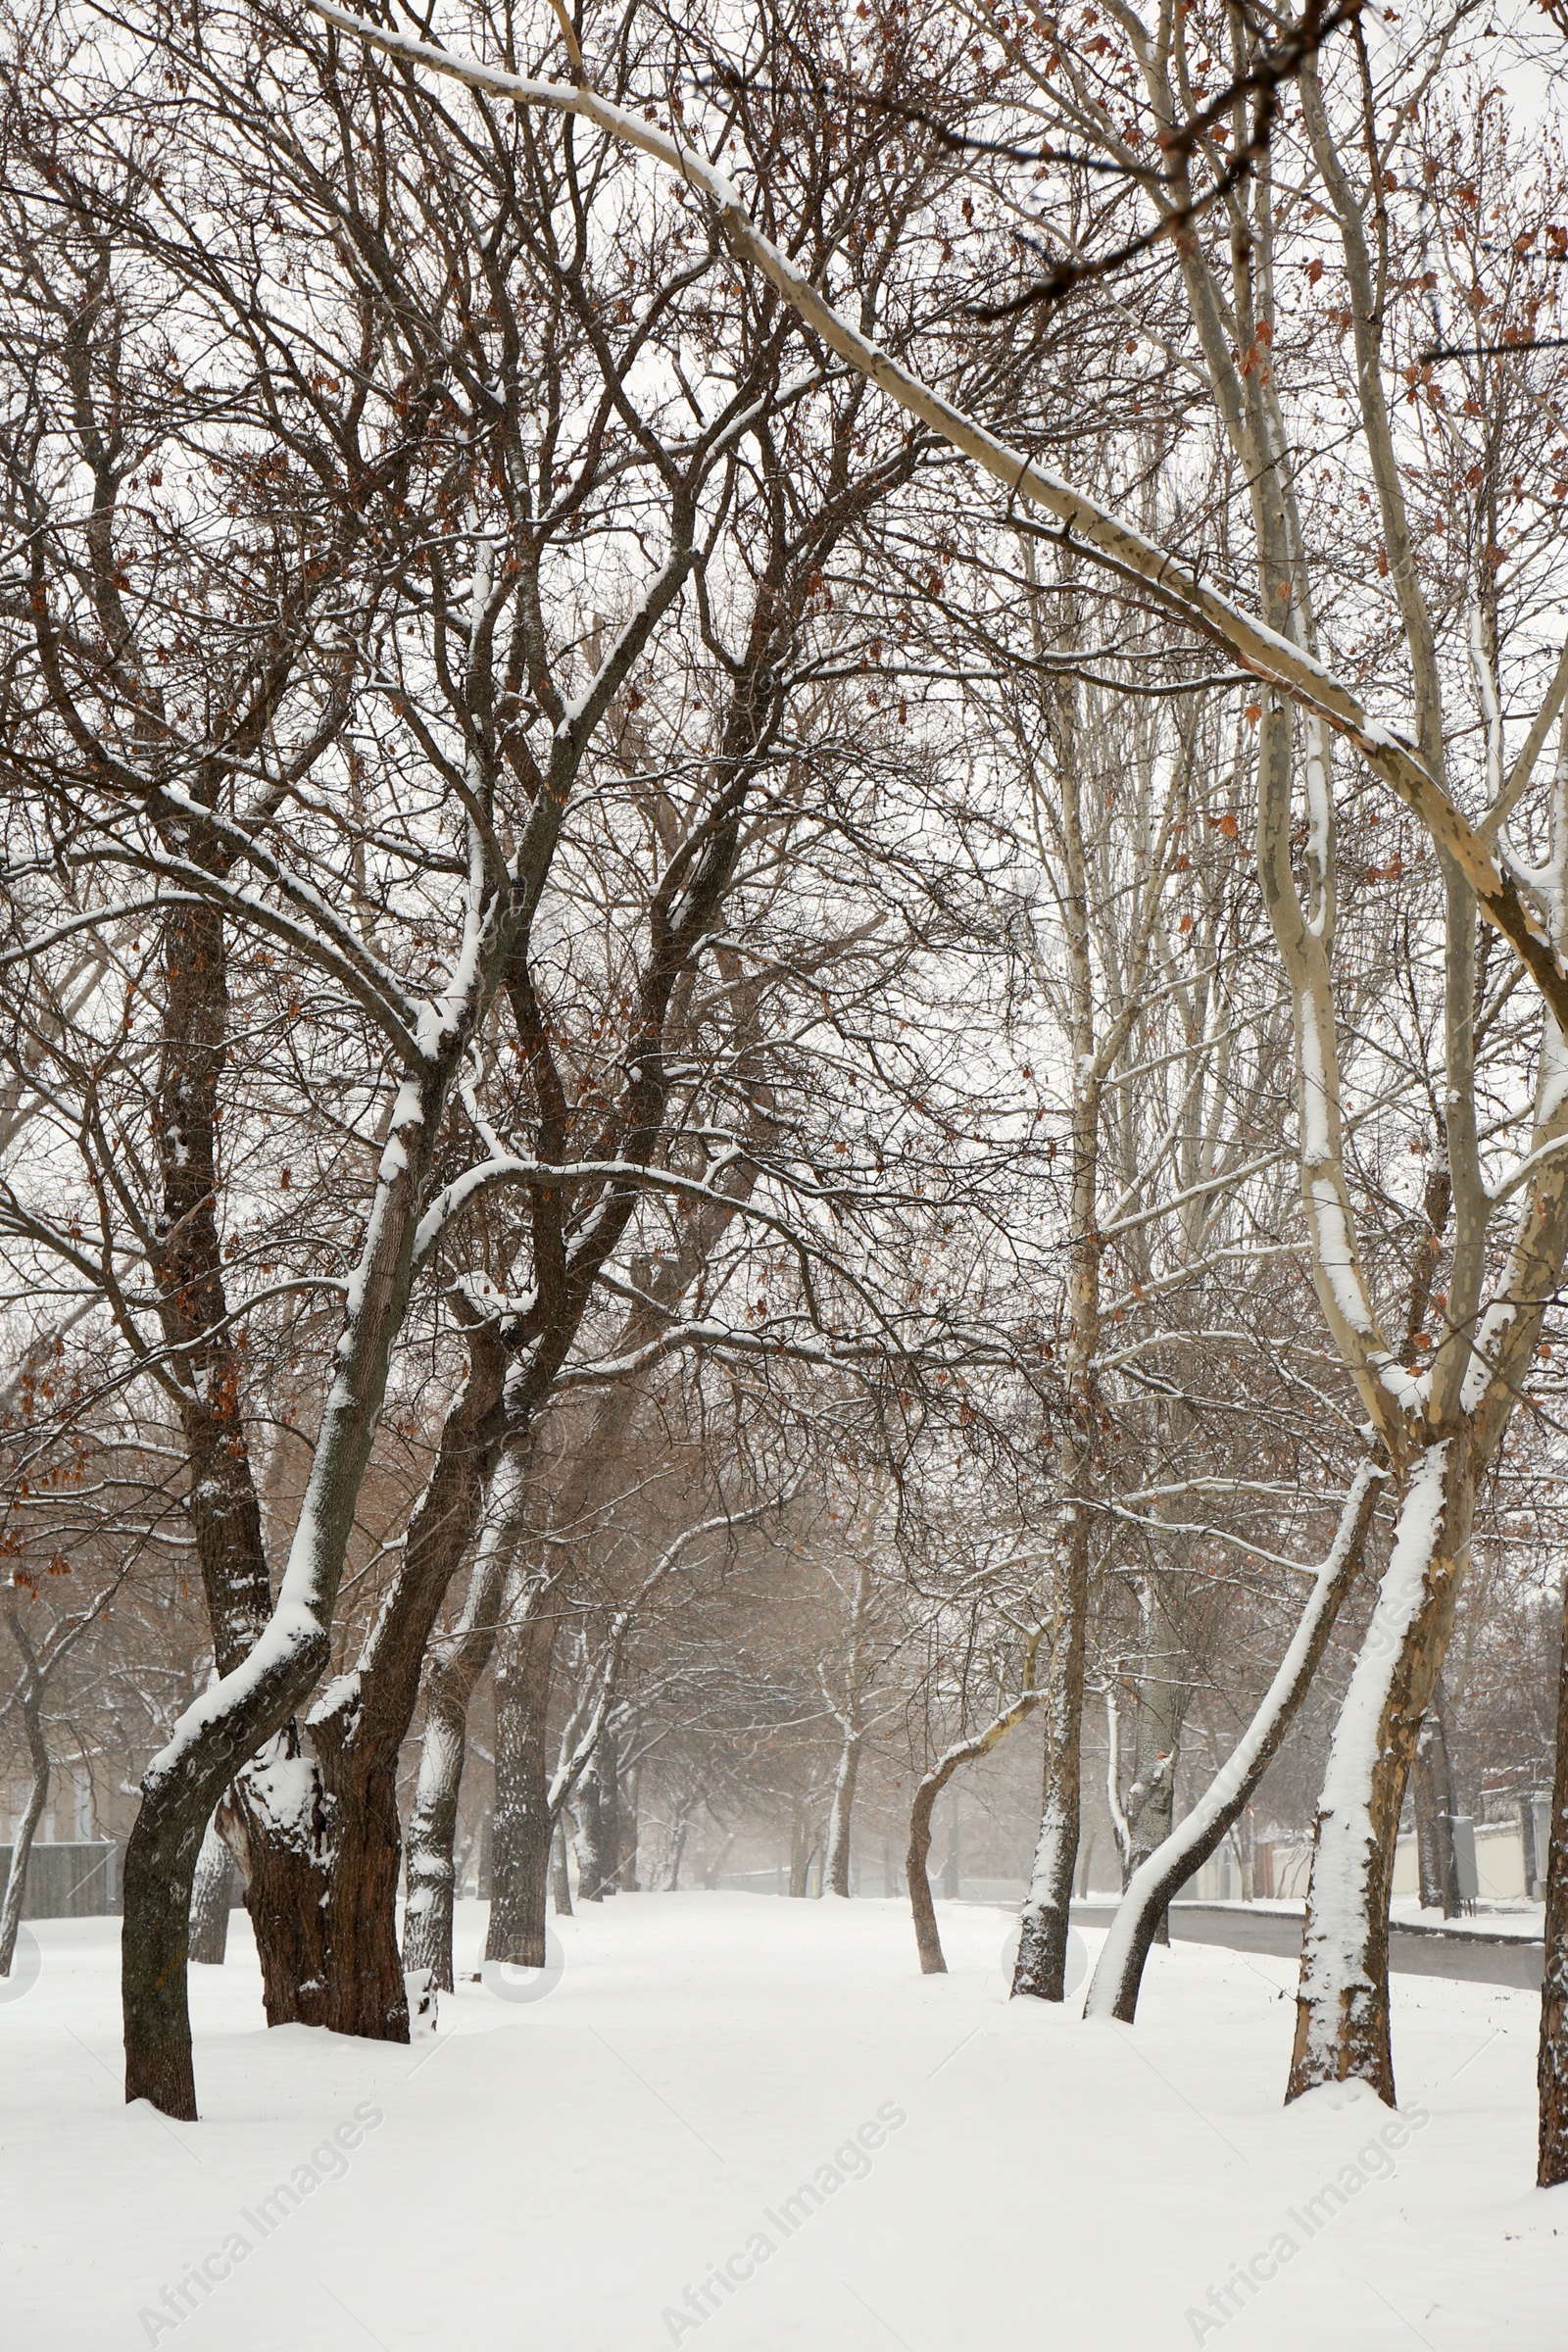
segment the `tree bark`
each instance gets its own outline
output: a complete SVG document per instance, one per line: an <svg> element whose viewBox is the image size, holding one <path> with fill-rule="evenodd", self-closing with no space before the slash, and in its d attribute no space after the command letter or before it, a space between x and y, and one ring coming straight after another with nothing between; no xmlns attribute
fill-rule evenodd
<svg viewBox="0 0 1568 2352"><path fill-rule="evenodd" d="M851 1840L853 1813L863 1737L858 1731L851 1731L843 1740L836 1775L824 1872L825 1888L828 1893L847 1898L850 1894Z"/></svg>
<svg viewBox="0 0 1568 2352"><path fill-rule="evenodd" d="M551 1866L553 1908L557 1917L571 1917L573 1912L566 1848L564 1822L558 1819L552 1838Z"/></svg>
<svg viewBox="0 0 1568 2352"><path fill-rule="evenodd" d="M466 1750L466 1717L473 1691L495 1648L508 1582L522 1538L528 1494L525 1441L507 1445L492 1476L483 1529L461 1614L450 1635L436 1643L424 1675L425 1721L416 1791L409 1823L403 1963L406 1972L427 1969L438 1990L453 1989L453 1909L456 1886L454 1844Z"/></svg>
<svg viewBox="0 0 1568 2352"><path fill-rule="evenodd" d="M14 1592L6 1594L11 1633L23 1659L22 1709L32 1776L25 1808L12 1839L12 1857L0 1916L0 1976L10 1977L24 1901L26 1875L35 1835L50 1791L51 1764L42 1727L40 1679L31 1647L21 1628Z"/></svg>
<svg viewBox="0 0 1568 2352"><path fill-rule="evenodd" d="M1125 1802L1126 1843L1123 1888L1153 1852L1169 1838L1173 1826L1177 1769L1191 1685L1185 1648L1169 1626L1164 1598L1158 1591L1146 1591L1143 1596L1140 1669L1133 1778ZM1167 1916L1162 1910L1154 1932L1154 1942L1165 1947L1169 1942Z"/></svg>
<svg viewBox="0 0 1568 2352"><path fill-rule="evenodd" d="M1058 2002L1063 1999L1070 1906L1081 1826L1081 1740L1088 1600L1090 1517L1083 1501L1068 1503L1058 1522L1057 1572L1054 1592L1056 1610L1050 1682L1045 1703L1046 1728L1041 1828L1023 1912L1010 1992Z"/></svg>
<svg viewBox="0 0 1568 2352"><path fill-rule="evenodd" d="M496 1788L486 1958L538 1969L544 1967L552 1836L547 1752L548 1718L558 1617L548 1606L542 1613L528 1610L517 1624L505 1623L498 1645L495 1674L496 1727ZM526 1594L510 1587L507 1614L525 1610Z"/></svg>
<svg viewBox="0 0 1568 2352"><path fill-rule="evenodd" d="M1568 1575L1564 1576L1562 1597L1562 1627L1554 1770L1545 1874L1544 1964L1538 2061L1539 2118L1538 2184L1544 2187L1568 2183Z"/></svg>
<svg viewBox="0 0 1568 2352"><path fill-rule="evenodd" d="M1467 1443L1458 1437L1431 1445L1413 1465L1401 1503L1396 1536L1369 1629L1333 1735L1315 1833L1288 2101L1324 2082L1353 2078L1368 2082L1387 2104L1395 2104L1388 1995L1388 1920L1395 1846L1407 1775L1445 1648L1470 1542L1473 1494Z"/></svg>
<svg viewBox="0 0 1568 2352"><path fill-rule="evenodd" d="M1172 1895L1218 1847L1250 1799L1289 1732L1324 1653L1340 1611L1360 1568L1385 1471L1368 1463L1359 1471L1343 1509L1335 1542L1320 1569L1294 1637L1264 1697L1242 1740L1184 1821L1131 1876L1097 1965L1086 2001L1085 2015L1134 2022L1144 1967Z"/></svg>
<svg viewBox="0 0 1568 2352"><path fill-rule="evenodd" d="M209 1824L197 1860L192 1896L189 1952L191 1963L220 1967L225 1959L229 1917L232 1857L215 1824Z"/></svg>
<svg viewBox="0 0 1568 2352"><path fill-rule="evenodd" d="M947 1973L928 1875L932 1812L938 1796L960 1766L990 1752L1006 1734L1039 1704L1042 1694L1027 1685L1023 1694L980 1733L952 1744L918 1783L912 1803L906 1865L909 1899L921 1973ZM1036 1642L1032 1640L1027 1653L1026 1674L1032 1684Z"/></svg>

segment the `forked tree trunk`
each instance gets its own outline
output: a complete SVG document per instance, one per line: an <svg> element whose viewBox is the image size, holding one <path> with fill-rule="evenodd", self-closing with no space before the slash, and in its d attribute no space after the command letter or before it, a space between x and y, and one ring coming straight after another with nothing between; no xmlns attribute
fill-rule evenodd
<svg viewBox="0 0 1568 2352"><path fill-rule="evenodd" d="M1085 2015L1133 2023L1144 1968L1172 1895L1219 1846L1251 1798L1295 1720L1324 1653L1343 1603L1357 1577L1385 1472L1369 1463L1359 1471L1343 1509L1334 1544L1320 1569L1298 1628L1265 1696L1242 1740L1181 1825L1131 1876L1098 1962L1085 2006Z"/></svg>
<svg viewBox="0 0 1568 2352"><path fill-rule="evenodd" d="M1538 2061L1539 2114L1538 2184L1544 2187L1568 2182L1568 1577L1565 1573L1562 1593L1562 1625L1554 1771L1545 1870L1544 1964Z"/></svg>
<svg viewBox="0 0 1568 2352"><path fill-rule="evenodd" d="M220 1966L225 1961L229 1918L232 1858L215 1824L210 1824L204 1837L197 1863L192 1894L189 1956L193 1964Z"/></svg>
<svg viewBox="0 0 1568 2352"><path fill-rule="evenodd" d="M1395 2104L1388 1995L1388 1926L1395 1847L1407 1774L1449 1633L1457 1589L1469 1549L1473 1497L1467 1443L1459 1436L1428 1446L1409 1473L1393 1548L1372 1620L1333 1735L1315 1830L1288 2101L1322 2083L1353 2078L1368 2082L1387 2104Z"/></svg>

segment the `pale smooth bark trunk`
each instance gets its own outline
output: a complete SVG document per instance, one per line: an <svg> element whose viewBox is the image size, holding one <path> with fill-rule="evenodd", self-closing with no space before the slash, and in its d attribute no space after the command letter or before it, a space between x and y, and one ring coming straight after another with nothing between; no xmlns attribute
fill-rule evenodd
<svg viewBox="0 0 1568 2352"><path fill-rule="evenodd" d="M189 1955L193 1964L220 1966L225 1962L233 1864L229 1850L215 1823L208 1826L198 1858L192 1889Z"/></svg>
<svg viewBox="0 0 1568 2352"><path fill-rule="evenodd" d="M554 1913L559 1917L573 1916L573 1909L564 1821L558 1820L552 1838L551 1882Z"/></svg>
<svg viewBox="0 0 1568 2352"><path fill-rule="evenodd" d="M1125 1801L1124 1888L1144 1863L1169 1838L1174 1819L1175 1788L1181 1741L1191 1688L1186 1652L1168 1631L1159 1594L1146 1592L1143 1601L1134 1774ZM1163 1911L1155 1927L1154 1942L1169 1945L1168 1924Z"/></svg>
<svg viewBox="0 0 1568 2352"><path fill-rule="evenodd" d="M1290 1645L1245 1736L1191 1811L1160 1847L1132 1874L1100 1956L1085 2004L1085 2015L1133 2023L1144 1968L1171 1897L1221 1843L1250 1801L1290 1730L1325 1651L1341 1608L1359 1572L1370 1526L1386 1472L1365 1464L1352 1485L1342 1513L1334 1544L1320 1569Z"/></svg>
<svg viewBox="0 0 1568 2352"><path fill-rule="evenodd" d="M1455 1438L1427 1447L1409 1474L1389 1565L1333 1736L1316 1824L1289 2099L1325 2082L1352 2078L1368 2082L1387 2104L1395 2104L1388 1995L1388 1917L1396 1839L1407 1774L1445 1647L1470 1543L1473 1496L1466 1445Z"/></svg>
<svg viewBox="0 0 1568 2352"><path fill-rule="evenodd" d="M847 1898L850 1893L851 1827L863 1737L859 1732L850 1732L843 1740L836 1774L824 1872L824 1884L827 1893Z"/></svg>
<svg viewBox="0 0 1568 2352"><path fill-rule="evenodd" d="M453 1912L456 1890L455 1838L466 1742L466 1715L474 1690L494 1651L509 1577L521 1540L527 1501L527 1445L525 1441L509 1443L492 1474L483 1527L458 1622L434 1646L424 1674L425 1723L416 1788L407 1831L407 1891L402 1961L405 1973L427 1969L438 1991L453 1989Z"/></svg>
<svg viewBox="0 0 1568 2352"><path fill-rule="evenodd" d="M1090 1533L1089 1513L1083 1502L1073 1502L1063 1514L1054 1583L1056 1617L1045 1711L1046 1726L1041 1827L1024 1906L1011 1993L1060 2002L1064 1997L1066 1950L1081 1823L1081 1743Z"/></svg>

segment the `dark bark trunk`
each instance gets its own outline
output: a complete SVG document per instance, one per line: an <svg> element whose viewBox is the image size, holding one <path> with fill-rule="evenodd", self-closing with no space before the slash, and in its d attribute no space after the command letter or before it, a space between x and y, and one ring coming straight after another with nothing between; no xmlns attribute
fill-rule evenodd
<svg viewBox="0 0 1568 2352"><path fill-rule="evenodd" d="M931 1824L934 1803L948 1776L939 1771L924 1777L918 1786L911 1808L906 1866L909 1900L921 1974L947 1973L928 1874L928 1858L932 1840Z"/></svg>
<svg viewBox="0 0 1568 2352"><path fill-rule="evenodd" d="M163 1195L153 1270L164 1336L185 1372L178 1398L188 1472L186 1507L202 1581L218 1675L227 1675L247 1657L272 1613L271 1586L241 1404L239 1355L230 1336L217 1214L219 1091L226 1056L228 1007L225 930L214 909L191 906L171 912L164 937L165 1027L157 1100L157 1139ZM245 1793L242 1775L221 1819L246 1880L269 2023L294 2022L304 2015L300 1956L314 1942L311 1913L320 1896L322 1877L265 1804Z"/></svg>
<svg viewBox="0 0 1568 2352"><path fill-rule="evenodd" d="M1444 1909L1445 1876L1442 1861L1439 1801L1434 1781L1429 1725L1424 1727L1411 1764L1410 1788L1414 1818L1420 1905L1424 1909Z"/></svg>
<svg viewBox="0 0 1568 2352"><path fill-rule="evenodd" d="M1432 1730L1431 1770L1434 1791L1437 1797L1437 1854L1441 1880L1441 1900L1446 1920L1459 1918L1463 1909L1453 1833L1455 1806L1451 1761L1446 1736L1446 1704L1441 1669L1435 1682L1428 1719Z"/></svg>
<svg viewBox="0 0 1568 2352"><path fill-rule="evenodd" d="M1562 1597L1562 1625L1554 1772L1545 1871L1544 1967L1538 2061L1539 2116L1538 2185L1548 2186L1568 2183L1568 1579L1565 1575Z"/></svg>
<svg viewBox="0 0 1568 2352"><path fill-rule="evenodd" d="M396 1933L396 1898L403 1849L395 1788L398 1758L415 1710L426 1648L453 1575L474 1534L492 1462L507 1361L495 1329L487 1325L470 1333L468 1375L444 1423L437 1459L410 1524L403 1559L353 1674L339 1679L308 1719L319 1769L330 1868L323 1913L321 2014L315 2021L362 2037L406 2041L409 2030L403 1960ZM443 1850L450 1867L450 1834Z"/></svg>
<svg viewBox="0 0 1568 2352"><path fill-rule="evenodd" d="M533 1968L545 1967L552 1830L547 1754L548 1719L558 1620L552 1608L503 1628L496 1658L496 1788L491 1866L491 1900L485 1957Z"/></svg>

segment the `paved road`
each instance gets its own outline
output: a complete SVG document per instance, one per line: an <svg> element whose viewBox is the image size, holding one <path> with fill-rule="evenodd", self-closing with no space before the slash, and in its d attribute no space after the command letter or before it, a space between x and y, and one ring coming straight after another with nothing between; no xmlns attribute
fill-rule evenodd
<svg viewBox="0 0 1568 2352"><path fill-rule="evenodd" d="M1437 1976L1535 1989L1542 1984L1544 1945L1538 1940L1423 1929L1413 1930L1396 1927L1391 1930L1390 1967L1394 1972ZM1300 1922L1290 1914L1179 1902L1170 1911L1172 1937L1295 1958L1300 1949ZM1071 1916L1087 1926L1107 1926L1115 1912L1110 1903L1074 1902Z"/></svg>

